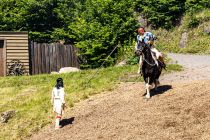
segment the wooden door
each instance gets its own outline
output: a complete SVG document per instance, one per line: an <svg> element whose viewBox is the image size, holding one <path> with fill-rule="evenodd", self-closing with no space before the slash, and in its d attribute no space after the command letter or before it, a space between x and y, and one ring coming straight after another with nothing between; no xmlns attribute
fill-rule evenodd
<svg viewBox="0 0 210 140"><path fill-rule="evenodd" d="M0 40L0 76L4 76L4 40Z"/></svg>

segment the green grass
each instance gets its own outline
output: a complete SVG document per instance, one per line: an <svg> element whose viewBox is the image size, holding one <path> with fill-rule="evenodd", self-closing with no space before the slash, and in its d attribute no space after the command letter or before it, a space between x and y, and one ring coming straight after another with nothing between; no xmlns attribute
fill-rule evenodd
<svg viewBox="0 0 210 140"><path fill-rule="evenodd" d="M142 81L142 77L140 79L136 73L138 66L134 65L135 66L113 67L108 68L104 68L97 70L87 70L79 72L66 74L56 75L42 75L32 76L10 77L0 77L0 113L5 111L12 110L17 110L16 114L6 123L0 123L0 139L4 140L5 139L22 139L29 136L33 133L39 130L48 124L54 121L54 116L50 102L51 95L51 91L55 84L55 82L58 77L62 77L64 80L66 96L65 96L67 105L70 107L74 106L74 102L75 103L88 98L92 95L100 93L104 91L108 91L112 90L116 87L118 83L123 82L131 82ZM181 70L181 67L177 65L169 65L168 72Z"/></svg>
<svg viewBox="0 0 210 140"><path fill-rule="evenodd" d="M163 29L153 30L148 30L153 32L158 38L157 42L156 40L156 45L159 50L163 52L185 53L200 54L210 54L210 34L208 34L204 32L204 28L209 27L210 27L210 9L206 9L202 11L197 13L193 16L198 22L198 25L194 26L196 27L190 28L189 26L192 21L192 17L191 15L186 15L184 16L180 26L175 27L174 29L168 30ZM185 48L180 48L179 45L182 33L184 33L185 32L189 33L188 34L188 38L187 43Z"/></svg>

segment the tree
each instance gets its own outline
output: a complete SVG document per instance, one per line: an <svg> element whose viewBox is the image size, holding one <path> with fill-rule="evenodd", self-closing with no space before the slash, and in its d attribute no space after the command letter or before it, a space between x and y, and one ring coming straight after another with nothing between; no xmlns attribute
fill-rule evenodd
<svg viewBox="0 0 210 140"><path fill-rule="evenodd" d="M0 3L0 30L3 31L9 31L22 30L24 21L24 17L22 16L24 12L24 10L25 9L21 8L24 4L25 3L21 1L11 0L1 0Z"/></svg>
<svg viewBox="0 0 210 140"><path fill-rule="evenodd" d="M84 5L79 8L75 17L75 22L68 27L72 32L76 41L76 46L80 48L81 52L79 53L86 58L87 62L83 67L93 67L91 68L99 67L105 59L115 47L119 44L125 44L128 39L134 37L134 31L137 27L137 22L133 16L133 5L132 0L126 0L128 1L120 0L87 0ZM117 52L114 53L107 61L105 66L112 65L116 60L114 57Z"/></svg>
<svg viewBox="0 0 210 140"><path fill-rule="evenodd" d="M185 7L188 13L189 12L193 13L200 10L201 10L205 8L210 8L210 4L209 0L186 0L185 5Z"/></svg>
<svg viewBox="0 0 210 140"><path fill-rule="evenodd" d="M143 17L147 19L150 25L155 28L163 27L164 28L169 29L176 25L180 18L184 12L185 2L185 0L137 0L135 3L136 8L134 9L138 9L138 11Z"/></svg>

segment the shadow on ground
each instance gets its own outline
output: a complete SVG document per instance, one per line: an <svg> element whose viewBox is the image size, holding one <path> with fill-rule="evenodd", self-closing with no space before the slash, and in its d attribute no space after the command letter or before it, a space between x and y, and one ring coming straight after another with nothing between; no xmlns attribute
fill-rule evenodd
<svg viewBox="0 0 210 140"><path fill-rule="evenodd" d="M159 94L162 94L171 89L172 89L172 86L170 85L162 85L158 87L157 88L156 90L155 88L151 89L150 93L151 91L151 97ZM147 94L145 93L143 96L144 96Z"/></svg>
<svg viewBox="0 0 210 140"><path fill-rule="evenodd" d="M76 117L72 117L67 119L62 119L60 122L61 127L63 127L67 125L73 124L74 118Z"/></svg>

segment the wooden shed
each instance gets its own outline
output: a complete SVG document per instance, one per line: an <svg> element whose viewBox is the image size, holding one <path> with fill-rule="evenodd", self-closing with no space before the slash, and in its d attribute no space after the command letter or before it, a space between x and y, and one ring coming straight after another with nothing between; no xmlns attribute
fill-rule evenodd
<svg viewBox="0 0 210 140"><path fill-rule="evenodd" d="M29 73L29 49L28 36L28 32L16 32L0 31L0 72L0 76L13 75L28 75Z"/></svg>

